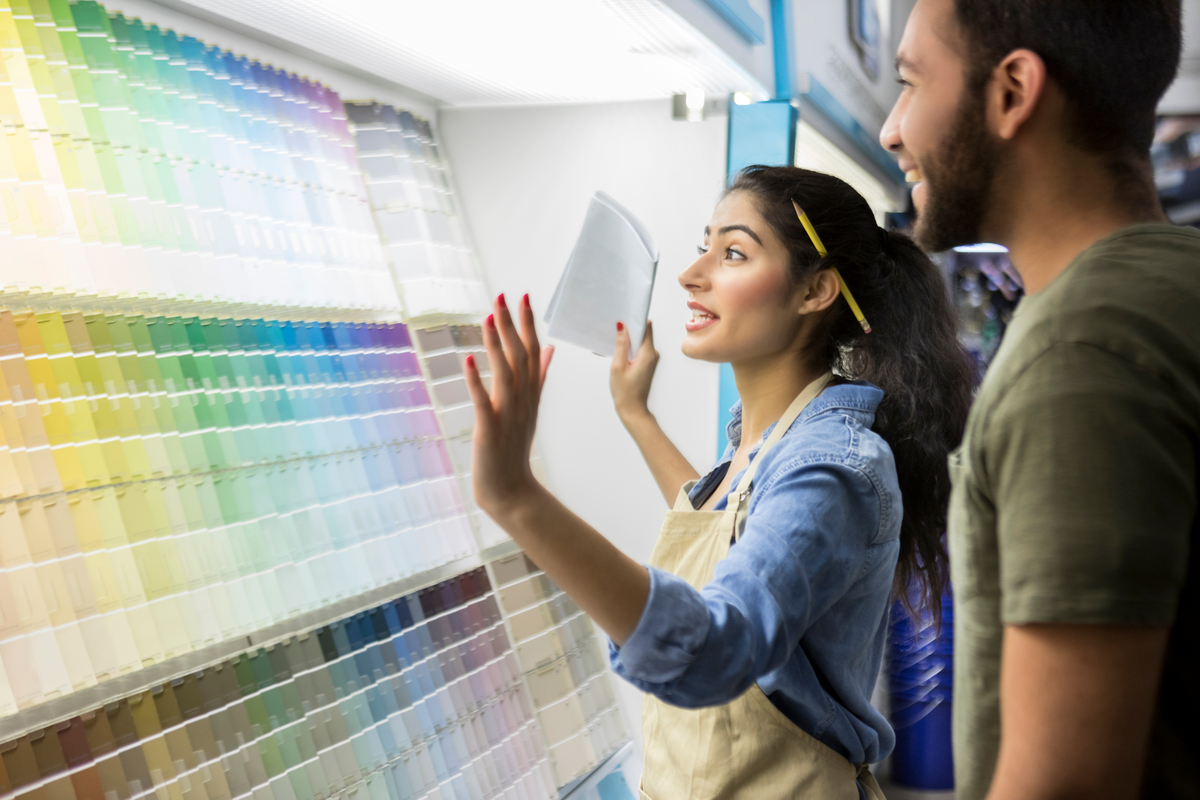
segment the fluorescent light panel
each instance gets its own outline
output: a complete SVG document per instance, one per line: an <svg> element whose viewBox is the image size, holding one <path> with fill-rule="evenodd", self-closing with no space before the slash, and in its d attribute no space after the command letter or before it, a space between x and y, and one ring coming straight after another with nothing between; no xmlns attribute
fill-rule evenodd
<svg viewBox="0 0 1200 800"><path fill-rule="evenodd" d="M980 243L978 244L960 246L953 248L955 252L966 253L1007 253L1009 249L1001 245L988 243Z"/></svg>

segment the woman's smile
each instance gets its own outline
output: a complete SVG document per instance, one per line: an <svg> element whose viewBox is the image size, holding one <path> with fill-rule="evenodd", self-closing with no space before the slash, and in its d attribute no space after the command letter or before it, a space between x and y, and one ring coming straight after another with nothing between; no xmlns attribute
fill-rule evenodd
<svg viewBox="0 0 1200 800"><path fill-rule="evenodd" d="M715 324L719 321L719 317L699 303L692 301L687 304L692 311L692 319L685 324L685 327L688 332L694 332L711 326Z"/></svg>

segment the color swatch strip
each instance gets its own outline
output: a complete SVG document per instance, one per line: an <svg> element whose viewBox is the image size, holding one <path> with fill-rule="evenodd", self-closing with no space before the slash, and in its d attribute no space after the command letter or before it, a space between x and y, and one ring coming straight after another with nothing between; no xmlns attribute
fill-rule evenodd
<svg viewBox="0 0 1200 800"><path fill-rule="evenodd" d="M526 556L520 552L492 561L489 565L503 614L508 623L517 656L531 695L538 722L548 746L556 780L560 787L592 771L629 740L617 704L606 662L591 623L574 602Z"/></svg>
<svg viewBox="0 0 1200 800"><path fill-rule="evenodd" d="M177 33L109 12L93 0L0 0L0 159L0 253L0 289L35 293L125 295L304 308L368 309L395 316L400 302L375 230L341 101L329 88Z"/></svg>
<svg viewBox="0 0 1200 800"><path fill-rule="evenodd" d="M414 330L414 342L428 380L429 393L441 427L452 463L466 485L470 486L474 422L474 411L463 373L465 358L472 354L483 376L490 376L490 366L482 342L482 331L479 325L448 325L430 329ZM479 535L482 546L487 547L510 540L507 533L480 511L469 495L467 501L470 516ZM536 447L531 453L531 466L539 479L545 481Z"/></svg>
<svg viewBox="0 0 1200 800"><path fill-rule="evenodd" d="M151 796L176 800L305 800L346 796L374 800L403 800L420 797L471 800L497 797L529 799L556 797L543 743L485 571L479 569L280 643L180 678L0 746L0 796L46 800L131 800Z"/></svg>
<svg viewBox="0 0 1200 800"><path fill-rule="evenodd" d="M481 270L473 254L461 220L432 129L427 122L386 104L352 102L345 105L374 217L396 280L402 289L408 321L468 316L477 319L488 311L488 301Z"/></svg>
<svg viewBox="0 0 1200 800"><path fill-rule="evenodd" d="M0 311L0 476L5 500L0 500L0 710L5 715L183 653L256 630L478 552L462 497L404 326L145 317Z"/></svg>

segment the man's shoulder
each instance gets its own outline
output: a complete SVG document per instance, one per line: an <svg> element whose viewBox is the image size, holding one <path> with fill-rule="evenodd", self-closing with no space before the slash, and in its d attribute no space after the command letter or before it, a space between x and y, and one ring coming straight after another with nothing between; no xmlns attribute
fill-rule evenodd
<svg viewBox="0 0 1200 800"><path fill-rule="evenodd" d="M1123 308L1153 310L1160 320L1164 310L1184 304L1195 303L1200 296L1200 230L1166 225L1137 225L1115 233L1084 251L1060 278L1044 290L1052 302L1046 305L1049 312L1101 308Z"/></svg>
<svg viewBox="0 0 1200 800"><path fill-rule="evenodd" d="M1137 225L1119 232L1086 249L1061 276L1030 302L1031 323L1051 323L1058 339L1101 339L1091 343L1103 345L1105 336L1139 327L1183 328L1200 323L1197 307L1200 302L1200 230L1163 225Z"/></svg>
<svg viewBox="0 0 1200 800"><path fill-rule="evenodd" d="M1025 300L1006 335L1006 339L987 378L980 401L997 400L1037 362L1052 351L1099 352L1128 364L1133 373L1156 377L1172 385L1195 382L1200 372L1200 230L1162 225L1139 225L1114 234L1085 251L1060 277L1040 293Z"/></svg>

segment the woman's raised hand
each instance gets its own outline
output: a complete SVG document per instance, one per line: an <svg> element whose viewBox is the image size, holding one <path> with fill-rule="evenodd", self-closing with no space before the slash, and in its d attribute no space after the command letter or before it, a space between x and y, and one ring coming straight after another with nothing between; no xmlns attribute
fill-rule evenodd
<svg viewBox="0 0 1200 800"><path fill-rule="evenodd" d="M472 355L466 358L465 378L475 407L476 421L473 444L473 483L475 499L479 507L503 525L503 518L519 509L540 487L533 475L529 463L541 392L554 347L541 348L535 330L533 313L526 294L519 303L520 333L515 325L504 298L501 294L495 301L495 310L483 324L483 339L492 373L492 390L486 389Z"/></svg>
<svg viewBox="0 0 1200 800"><path fill-rule="evenodd" d="M648 398L657 364L660 356L654 347L652 323L647 321L643 340L633 360L629 358L631 343L628 329L619 322L617 328L616 351L612 362L610 374L610 389L618 415L624 423L640 415L648 413Z"/></svg>

